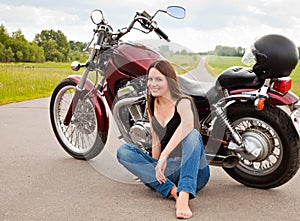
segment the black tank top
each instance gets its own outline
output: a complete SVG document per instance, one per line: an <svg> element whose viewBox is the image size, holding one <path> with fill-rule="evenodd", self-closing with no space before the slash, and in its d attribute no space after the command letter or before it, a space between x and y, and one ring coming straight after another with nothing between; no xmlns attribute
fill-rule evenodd
<svg viewBox="0 0 300 221"><path fill-rule="evenodd" d="M161 151L163 151L171 138L181 122L181 118L178 112L177 111L177 106L180 100L184 98L188 99L192 102L189 98L185 97L180 97L176 102L175 106L175 110L173 116L169 121L164 127L159 123L154 114L154 98L150 104L150 106L152 114L152 125L151 125L153 129L159 138L161 146ZM170 156L181 156L181 149L179 144L171 154Z"/></svg>

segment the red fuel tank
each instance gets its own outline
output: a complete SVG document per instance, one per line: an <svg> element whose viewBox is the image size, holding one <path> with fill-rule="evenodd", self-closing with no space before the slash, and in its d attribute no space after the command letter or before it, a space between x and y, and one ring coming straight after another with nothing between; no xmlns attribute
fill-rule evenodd
<svg viewBox="0 0 300 221"><path fill-rule="evenodd" d="M145 75L150 64L157 60L164 59L160 54L152 50L141 44L137 43L124 43L114 50L112 57L112 60L114 64L118 69L120 71L124 73L132 76L136 76L136 77Z"/></svg>

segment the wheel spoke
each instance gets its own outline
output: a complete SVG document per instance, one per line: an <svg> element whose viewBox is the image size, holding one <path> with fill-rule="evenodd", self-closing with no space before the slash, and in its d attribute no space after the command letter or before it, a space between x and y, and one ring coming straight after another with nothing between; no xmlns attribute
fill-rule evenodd
<svg viewBox="0 0 300 221"><path fill-rule="evenodd" d="M253 133L258 133L258 137L262 137L267 140L269 145L268 149L264 149L266 156L262 159L258 161L247 159L247 154L237 154L240 158L240 162L237 167L241 170L247 173L255 175L265 175L270 173L276 169L280 163L282 156L282 145L278 135L275 130L271 126L264 122L258 119L254 118L242 118L233 123L236 130L242 135L250 131Z"/></svg>
<svg viewBox="0 0 300 221"><path fill-rule="evenodd" d="M70 124L66 126L63 122L68 110L74 96L75 91L74 86L67 86L62 89L57 96L56 107L56 114L55 114L57 121L56 126L58 131L61 135L60 136L69 149L76 153L84 153L90 151L90 150L96 142L98 130L96 114L92 104L89 98L84 99L79 101L73 114Z"/></svg>

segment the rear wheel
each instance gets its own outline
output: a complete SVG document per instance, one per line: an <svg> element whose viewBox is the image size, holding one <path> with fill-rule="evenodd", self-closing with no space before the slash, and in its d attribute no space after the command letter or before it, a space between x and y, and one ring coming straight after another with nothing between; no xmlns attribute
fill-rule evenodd
<svg viewBox="0 0 300 221"><path fill-rule="evenodd" d="M234 153L241 159L235 168L225 170L230 176L239 182L248 186L252 187L265 189L277 187L289 181L296 173L299 167L300 158L299 153L299 138L288 115L283 111L273 106L266 106L263 111L258 111L250 104L232 104L227 110L227 115L236 131L240 133L244 142L250 147L251 154L243 152L239 153Z"/></svg>
<svg viewBox="0 0 300 221"><path fill-rule="evenodd" d="M71 103L76 90L76 83L68 79L65 79L56 87L52 95L50 103L50 117L53 130L57 139L67 153L69 153L74 158L82 160L87 160L95 157L102 151L107 139L107 132L100 131L99 128L97 117L93 104L88 95L82 99L80 99L74 111L70 124L67 127L63 122L65 117Z"/></svg>

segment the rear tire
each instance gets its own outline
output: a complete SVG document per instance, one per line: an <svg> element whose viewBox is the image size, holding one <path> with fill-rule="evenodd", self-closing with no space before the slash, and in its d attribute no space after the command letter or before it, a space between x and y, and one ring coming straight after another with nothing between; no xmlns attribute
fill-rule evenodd
<svg viewBox="0 0 300 221"><path fill-rule="evenodd" d="M83 99L79 101L74 111L70 124L67 126L63 124L64 118L72 101L75 91L76 83L68 79L65 79L57 85L52 95L50 103L50 116L52 128L57 139L65 151L73 157L80 160L88 160L97 156L103 149L107 140L107 131L100 131L96 114L93 103L88 95Z"/></svg>
<svg viewBox="0 0 300 221"><path fill-rule="evenodd" d="M233 179L247 186L264 189L273 188L280 186L286 183L295 175L299 168L300 164L300 144L298 135L289 117L285 112L274 106L268 105L261 111L257 111L252 104L242 104L237 103L229 106L227 110L227 116L236 130L244 137L251 134L251 136L256 137L257 143L261 142L269 145L264 145L264 151L258 159L247 159L247 155L242 153L238 153L240 160L239 164L235 168L229 169L224 169Z"/></svg>

